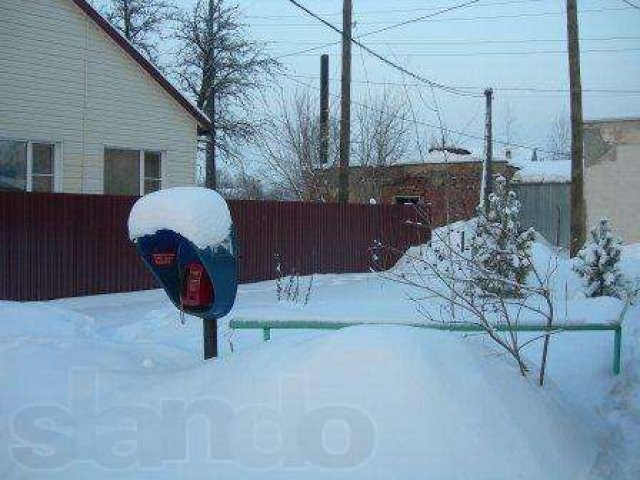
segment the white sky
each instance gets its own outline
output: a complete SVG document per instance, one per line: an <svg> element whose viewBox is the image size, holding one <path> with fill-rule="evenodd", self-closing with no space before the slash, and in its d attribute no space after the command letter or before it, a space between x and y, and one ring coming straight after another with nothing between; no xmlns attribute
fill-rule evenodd
<svg viewBox="0 0 640 480"><path fill-rule="evenodd" d="M513 117L514 141L542 148L546 146L549 127L556 115L568 112L568 93L502 91L500 87L532 87L546 89L568 89L564 0L481 0L478 4L422 22L367 37L363 42L383 54L428 78L444 84L474 88L480 94L486 85L495 88L495 135L498 140L505 138L505 114L509 108ZM640 91L640 12L619 0L579 0L583 84L584 89L623 89ZM305 14L286 0L238 0L254 39L270 43L268 48L277 56L339 39L338 35ZM354 12L357 23L355 35L461 3L464 0L354 0ZM484 98L463 97L437 92L437 99L447 127L479 136L483 135ZM367 93L384 87L357 82L415 82L354 47L354 100L362 99ZM585 118L640 116L640 94L599 93L586 91L584 99ZM300 76L299 80L317 87L320 53L331 54L332 92L339 92L339 45L308 54L280 59L290 74ZM341 25L342 0L301 0L303 4L337 25ZM422 106L416 87L409 87L413 93L408 95L422 122L438 124L435 114ZM459 144L476 149L480 149L483 142L465 139ZM431 93L427 87L418 87L425 100L432 101ZM389 87L404 95L405 86ZM182 5L190 5L194 0L181 0ZM298 85L283 78L292 88Z"/></svg>

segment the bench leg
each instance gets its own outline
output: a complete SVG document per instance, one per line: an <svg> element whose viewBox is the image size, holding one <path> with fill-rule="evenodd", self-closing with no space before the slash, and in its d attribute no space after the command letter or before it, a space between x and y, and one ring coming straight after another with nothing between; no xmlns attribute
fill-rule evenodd
<svg viewBox="0 0 640 480"><path fill-rule="evenodd" d="M265 342L270 340L271 336L271 329L269 328L264 328L263 331L263 339Z"/></svg>
<svg viewBox="0 0 640 480"><path fill-rule="evenodd" d="M620 374L621 370L621 344L622 330L621 326L616 328L614 332L614 350L613 367L613 371L614 375Z"/></svg>

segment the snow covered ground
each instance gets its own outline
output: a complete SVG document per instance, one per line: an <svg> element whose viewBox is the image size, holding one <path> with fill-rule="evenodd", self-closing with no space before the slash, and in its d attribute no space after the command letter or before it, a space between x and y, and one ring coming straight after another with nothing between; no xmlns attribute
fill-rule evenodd
<svg viewBox="0 0 640 480"><path fill-rule="evenodd" d="M0 478L341 478L530 479L640 479L640 310L640 306L631 306L623 328L623 373L615 378L611 372L613 336L610 332L561 333L551 338L548 385L543 389L519 375L516 366L480 337L429 331L395 325L355 327L339 331L273 332L272 341L264 344L260 331L230 332L223 320L219 337L223 358L210 362L201 361L201 323L190 317L182 324L178 313L160 290L26 304L0 303ZM361 319L390 323L420 318L408 298L413 292L376 274L316 276L309 305L277 301L274 281L241 286L236 307L230 316ZM589 299L571 299L586 322L615 315L616 303L589 314ZM640 277L640 261L635 247L625 251L625 272ZM526 355L534 369L539 360L540 347L534 343ZM572 277L565 264L562 276ZM575 279L564 282L577 289Z"/></svg>

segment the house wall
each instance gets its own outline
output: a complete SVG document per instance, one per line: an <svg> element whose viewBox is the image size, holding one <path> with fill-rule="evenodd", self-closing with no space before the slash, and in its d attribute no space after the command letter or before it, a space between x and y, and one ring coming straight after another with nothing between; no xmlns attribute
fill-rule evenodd
<svg viewBox="0 0 640 480"><path fill-rule="evenodd" d="M164 187L193 185L197 142L197 122L131 58L70 0L2 0L0 4L0 137L27 140L43 140L56 142L62 149L62 191L73 193L103 193L103 155L105 146L138 149L145 148L164 151Z"/></svg>
<svg viewBox="0 0 640 480"><path fill-rule="evenodd" d="M614 120L610 121L587 122L585 130L585 194L587 206L587 221L589 227L594 226L600 218L607 217L618 235L627 243L640 243L640 120Z"/></svg>

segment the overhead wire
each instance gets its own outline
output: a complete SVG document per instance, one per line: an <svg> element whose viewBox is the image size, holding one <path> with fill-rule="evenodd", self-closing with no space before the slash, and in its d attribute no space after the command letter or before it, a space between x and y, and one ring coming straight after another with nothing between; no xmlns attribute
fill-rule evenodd
<svg viewBox="0 0 640 480"><path fill-rule="evenodd" d="M437 125L415 119L411 119L406 117L394 115L396 117L405 121L431 129L444 130L446 133L458 135L462 137L478 140L485 140L484 136L474 135L463 131ZM565 154L566 152L555 151L515 142L510 142L494 139L494 143L505 146L516 147L532 151L536 150L541 153L554 154ZM305 88L320 91L319 87L308 84L288 74L283 74L284 77ZM358 107L380 113L377 109L357 101L352 100L352 104ZM330 92L330 95L335 98L340 98L340 95Z"/></svg>
<svg viewBox="0 0 640 480"><path fill-rule="evenodd" d="M461 91L443 84L435 82L420 75L387 58L373 50L351 36L348 40L382 62L408 76L425 84L452 94L463 96L477 96L479 95ZM286 0L328 27L343 36L345 35L343 31L318 15L306 7L296 0Z"/></svg>
<svg viewBox="0 0 640 480"><path fill-rule="evenodd" d="M511 44L546 43L566 43L566 38L560 39L550 39L530 38L528 39L510 39L499 40L493 39L472 39L448 41L433 40L415 41L404 40L400 41L368 42L367 45L400 46L440 45L467 45L490 44L506 45ZM592 42L625 41L640 40L640 36L610 36L608 37L581 37L581 42ZM313 45L317 45L317 42L309 41L272 40L265 43L277 45L278 44ZM360 39L360 36L355 37Z"/></svg>
<svg viewBox="0 0 640 480"><path fill-rule="evenodd" d="M396 8L391 9L379 10L367 10L355 12L354 15L358 17L362 16L401 13L423 12L439 10L447 7L439 6L435 6L431 7ZM541 3L545 2L547 0L510 0L484 1L480 0L479 6L496 6ZM251 14L246 16L246 18L257 19L273 19L275 20L285 18L298 18L297 15L286 14L268 15ZM342 12L327 13L320 14L324 17L342 16Z"/></svg>
<svg viewBox="0 0 640 480"><path fill-rule="evenodd" d="M364 38L381 32L386 31L403 26L407 24L414 23L436 17L440 15L478 3L479 0L472 1L459 4L436 11L430 14L400 22L390 25L381 29L378 29L366 32L356 37L358 39ZM297 55L307 53L339 44L341 42L333 42L296 52L289 53L279 56L278 59Z"/></svg>
<svg viewBox="0 0 640 480"><path fill-rule="evenodd" d="M515 50L511 51L496 51L492 52L488 51L470 52L427 52L407 53L399 54L399 56L408 57L464 57L487 56L505 56L516 55L520 56L535 55L567 55L567 50L526 50L522 51ZM640 51L640 47L628 47L626 48L609 48L581 49L581 53L627 53ZM297 56L316 56L309 54L301 54Z"/></svg>
<svg viewBox="0 0 640 480"><path fill-rule="evenodd" d="M621 1L628 5L636 9L640 10L640 5L635 4L629 0L623 0Z"/></svg>
<svg viewBox="0 0 640 480"><path fill-rule="evenodd" d="M532 12L508 14L499 14L482 16L450 17L437 20L440 22L472 21L483 20L481 21L490 20L526 18L552 16L562 16L567 15L563 12L557 11L548 11L546 12ZM626 7L605 7L580 10L579 14L585 14L609 12L622 12L634 10L637 7ZM308 24L301 22L295 23L252 23L252 26L266 26L270 27L274 26L283 27L306 27ZM397 23L388 21L381 22L366 22L370 25L387 25L390 29ZM421 21L428 22L432 18L426 18ZM429 15L429 17L434 17L440 14L436 12L436 14Z"/></svg>
<svg viewBox="0 0 640 480"><path fill-rule="evenodd" d="M569 93L570 89L556 88L547 88L523 86L496 86L492 88L497 91L529 92L538 93ZM375 86L410 87L422 87L422 84L401 82L351 80L355 84L366 84ZM590 93L623 94L636 95L640 94L640 90L628 89L608 89L584 88L583 93ZM455 88L462 90L478 90L485 87L479 86L470 86L454 85ZM291 76L303 79L315 79L318 77L313 75L290 74ZM334 77L332 80L336 80Z"/></svg>

